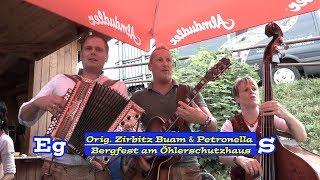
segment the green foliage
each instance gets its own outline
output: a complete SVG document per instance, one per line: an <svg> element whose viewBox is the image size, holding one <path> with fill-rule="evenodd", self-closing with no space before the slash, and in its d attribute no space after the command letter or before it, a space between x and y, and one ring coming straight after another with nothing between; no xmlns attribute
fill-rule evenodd
<svg viewBox="0 0 320 180"><path fill-rule="evenodd" d="M215 52L200 50L197 55L186 61L178 61L174 77L176 79L181 83L192 85L196 85L205 74L207 70L211 68L215 64L223 57L226 57L230 59L232 65L219 79L213 82L209 82L201 92L201 93L207 104L210 111L217 120L218 122L218 127L221 127L223 123L238 111L238 107L231 96L231 89L233 84L237 77L241 77L247 75L249 75L258 80L258 76L256 72L254 67L247 64L241 63L232 57L228 51L224 56L217 56ZM226 179L230 176L227 173L227 168L218 161L217 158L200 158L199 161L202 167L212 174L218 179Z"/></svg>
<svg viewBox="0 0 320 180"><path fill-rule="evenodd" d="M278 100L285 108L299 119L305 126L306 132L307 130L308 137L307 141L303 145L304 147L315 153L320 154L320 145L318 139L320 136L320 95L319 97L320 91L320 81L319 77L314 79L303 79L287 84L281 84L274 86L274 99Z"/></svg>

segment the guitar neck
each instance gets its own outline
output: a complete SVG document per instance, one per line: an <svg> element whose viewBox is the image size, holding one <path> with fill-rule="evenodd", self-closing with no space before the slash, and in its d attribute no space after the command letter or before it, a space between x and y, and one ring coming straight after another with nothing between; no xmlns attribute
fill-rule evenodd
<svg viewBox="0 0 320 180"><path fill-rule="evenodd" d="M217 79L231 64L230 65L230 60L226 58L224 58L220 60L216 65L206 72L205 76L201 78L201 79L197 84L187 95L186 99L184 99L184 102L188 105L190 105L197 95L209 81L213 81ZM170 116L170 120L174 122L178 117L176 114L174 114Z"/></svg>
<svg viewBox="0 0 320 180"><path fill-rule="evenodd" d="M192 100L194 100L194 99L197 95L208 82L208 81L204 76L198 83L192 90L192 91L189 92L186 99L185 98L185 102L189 105L191 104Z"/></svg>
<svg viewBox="0 0 320 180"><path fill-rule="evenodd" d="M196 96L207 83L209 81L204 78L206 77L203 77L199 83L198 81L198 83L188 94L186 99L184 99L184 102L188 105L190 105L192 101L193 101ZM178 117L175 113L173 114L169 117L172 122L176 120Z"/></svg>

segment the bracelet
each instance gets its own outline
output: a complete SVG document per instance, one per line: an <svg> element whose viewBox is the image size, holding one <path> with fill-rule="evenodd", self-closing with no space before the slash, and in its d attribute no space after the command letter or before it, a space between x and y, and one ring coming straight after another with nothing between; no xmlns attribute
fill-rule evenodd
<svg viewBox="0 0 320 180"><path fill-rule="evenodd" d="M200 126L205 127L207 127L210 123L212 120L213 119L209 116L208 116L204 124Z"/></svg>

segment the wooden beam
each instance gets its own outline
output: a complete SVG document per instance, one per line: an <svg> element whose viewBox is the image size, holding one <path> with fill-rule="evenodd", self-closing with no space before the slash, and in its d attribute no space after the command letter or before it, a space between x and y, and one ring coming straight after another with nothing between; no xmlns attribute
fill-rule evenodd
<svg viewBox="0 0 320 180"><path fill-rule="evenodd" d="M42 43L7 43L9 44L4 43L0 43L0 49L2 49L2 51L17 52L26 51L27 48L28 50L29 51L34 52L38 52L39 50L44 51L49 51L50 49L50 45L46 42Z"/></svg>
<svg viewBox="0 0 320 180"><path fill-rule="evenodd" d="M89 31L87 28L78 27L77 29L77 33L72 36L70 34L66 35L63 36L58 39L55 43L51 45L51 47L50 52L49 50L47 54L35 54L35 60L39 60L45 57L45 56L54 52L68 44L69 44L74 41L78 39Z"/></svg>

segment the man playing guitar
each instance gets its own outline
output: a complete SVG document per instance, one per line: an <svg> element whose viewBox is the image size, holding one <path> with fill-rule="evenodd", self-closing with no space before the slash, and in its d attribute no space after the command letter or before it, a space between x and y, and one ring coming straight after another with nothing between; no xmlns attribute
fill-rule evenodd
<svg viewBox="0 0 320 180"><path fill-rule="evenodd" d="M192 102L190 106L180 100L177 106L177 92L180 85L172 78L173 64L171 53L167 48L160 46L153 51L150 57L150 61L148 65L149 70L152 71L153 76L153 80L147 89L134 93L131 99L145 110L145 115L142 119L142 124L147 127L151 118L159 116L165 119L174 113L183 119L188 125L193 124L200 124L203 130L208 131L216 131L217 124L215 118L213 118L202 97L201 94L196 95L194 102ZM187 156L181 158L178 162L172 165L168 173L170 175L160 175L160 179L169 177L170 180L182 179L184 180L188 179L192 180L201 179L199 164L196 156ZM140 167L145 171L150 170L151 164L147 162L146 158L142 157L138 159ZM186 93L189 93L193 89L186 85ZM191 130L187 126L186 131Z"/></svg>

